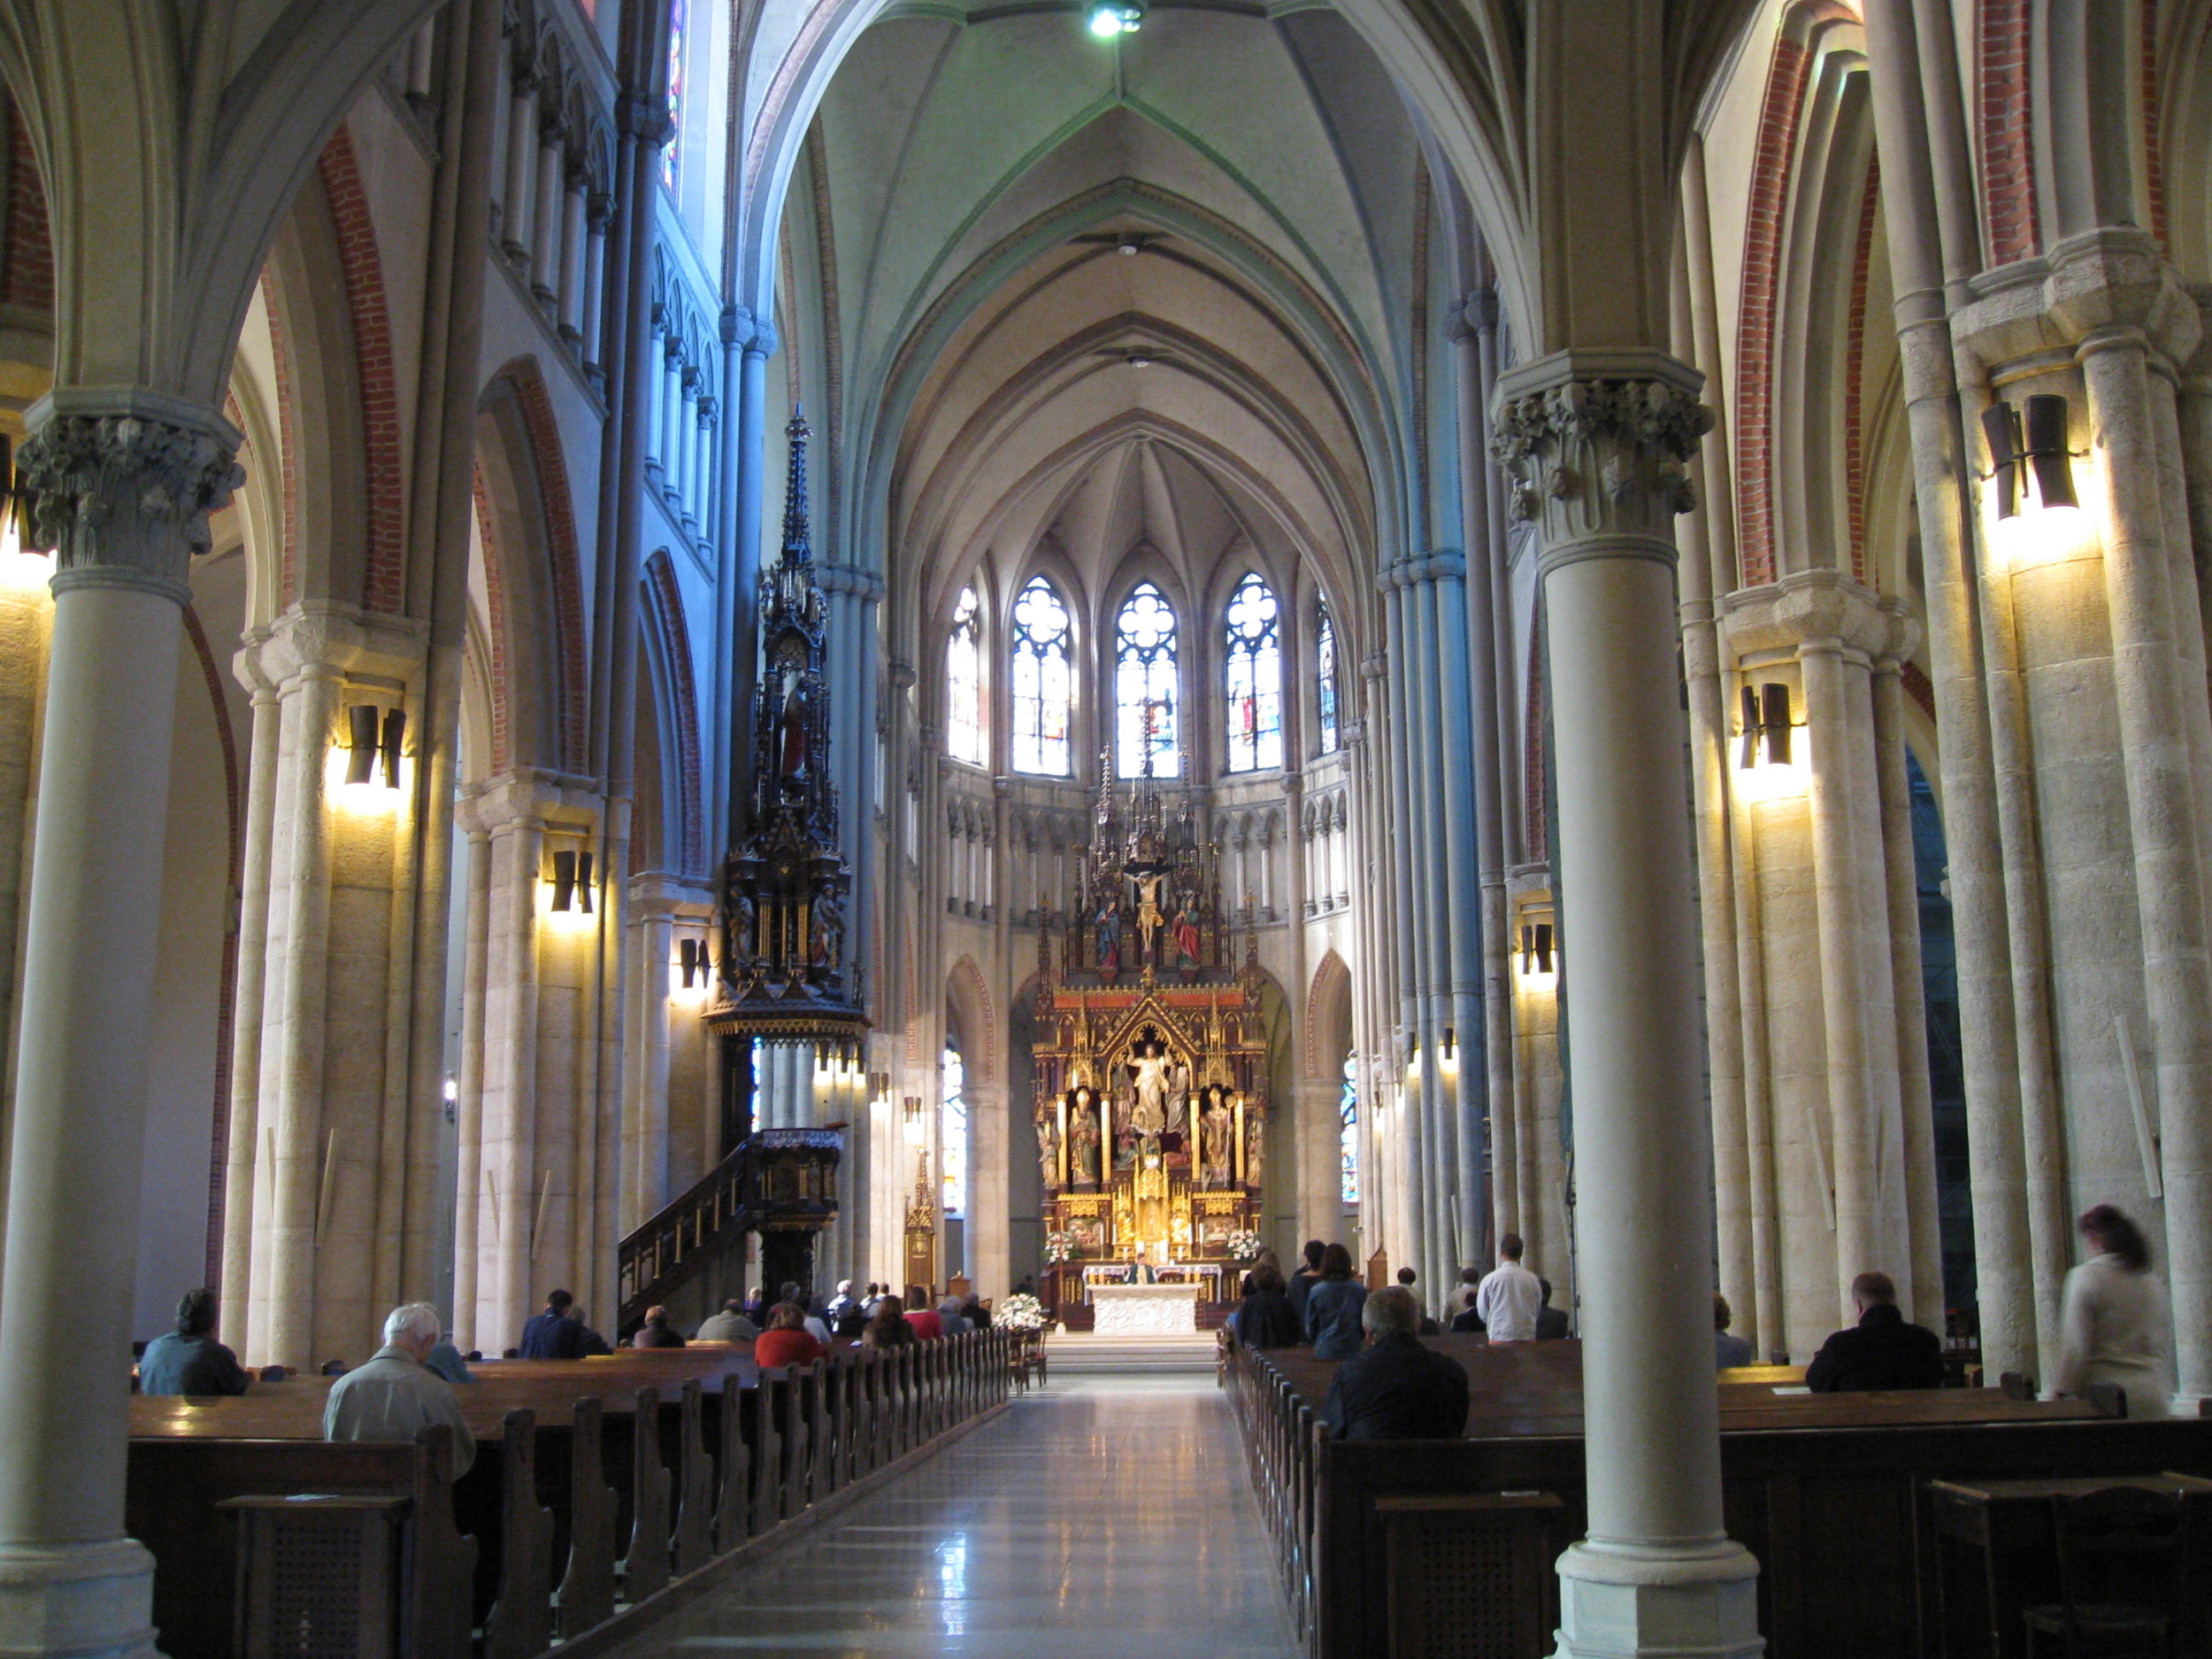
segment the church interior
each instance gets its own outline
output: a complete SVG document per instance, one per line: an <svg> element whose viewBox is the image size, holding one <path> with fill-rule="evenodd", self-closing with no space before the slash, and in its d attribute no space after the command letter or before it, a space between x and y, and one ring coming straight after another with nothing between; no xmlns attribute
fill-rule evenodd
<svg viewBox="0 0 2212 1659"><path fill-rule="evenodd" d="M2064 1554L2075 1499L2116 1504L2177 1566L2149 1652L2212 1648L2212 0L0 0L0 1655L30 1656L1033 1652L1041 1639L1174 1655L1787 1656L2086 1652ZM1345 1432L1327 1344L1268 1349L1237 1322L1256 1267L1295 1268L1340 1244L1372 1321L1395 1285L1471 1382L1467 1431L1390 1447ZM780 1367L714 1340L654 1354L632 1335L866 1286L991 1325L912 1346L854 1346ZM423 1303L458 1358L468 1434L337 1435L337 1392ZM1807 1369L1880 1303L1935 1339L1946 1388L1830 1395ZM142 1393L133 1364L170 1331L220 1338L252 1380L234 1400ZM1540 1278L1559 1340L1454 1322L1507 1257ZM2083 1370L2093 1273L2154 1334L2125 1372ZM617 1354L541 1359L523 1336L557 1286Z"/></svg>

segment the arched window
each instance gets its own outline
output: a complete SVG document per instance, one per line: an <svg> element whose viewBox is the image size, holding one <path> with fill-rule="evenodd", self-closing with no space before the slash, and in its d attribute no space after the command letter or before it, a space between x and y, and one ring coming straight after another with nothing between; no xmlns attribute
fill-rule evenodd
<svg viewBox="0 0 2212 1659"><path fill-rule="evenodd" d="M1340 1200L1346 1207L1356 1206L1359 1201L1358 1137L1358 1108L1355 1056L1347 1053L1344 1065L1340 1102Z"/></svg>
<svg viewBox="0 0 2212 1659"><path fill-rule="evenodd" d="M1316 658L1317 692L1317 719L1320 753L1334 753L1339 746L1339 702L1337 646L1332 619L1325 601L1319 605Z"/></svg>
<svg viewBox="0 0 2212 1659"><path fill-rule="evenodd" d="M1017 771L1043 775L1068 775L1071 681L1069 614L1055 589L1043 576L1036 576L1024 588L1014 605L1011 684L1013 721L1012 765Z"/></svg>
<svg viewBox="0 0 2212 1659"><path fill-rule="evenodd" d="M980 766L986 764L984 734L979 604L972 586L962 589L954 616L946 654L946 740L948 750L954 759Z"/></svg>
<svg viewBox="0 0 2212 1659"><path fill-rule="evenodd" d="M670 0L668 112L671 120L671 132L663 150L661 167L663 184L672 191L676 185L682 138L685 93L685 63L688 41L686 0Z"/></svg>
<svg viewBox="0 0 2212 1659"><path fill-rule="evenodd" d="M1139 583L1122 605L1115 623L1116 775L1124 778L1141 775L1148 751L1154 777L1172 778L1180 775L1180 752L1177 742L1176 617L1164 594L1153 583Z"/></svg>
<svg viewBox="0 0 2212 1659"><path fill-rule="evenodd" d="M1227 769L1231 774L1280 769L1283 763L1281 706L1281 649L1278 628L1279 605L1271 590L1256 573L1248 573L1233 592L1225 611L1224 669L1226 706Z"/></svg>
<svg viewBox="0 0 2212 1659"><path fill-rule="evenodd" d="M965 1216L969 1165L969 1115L964 1094L964 1065L957 1049L949 1045L942 1050L940 1127L941 1176L941 1208L946 1218Z"/></svg>

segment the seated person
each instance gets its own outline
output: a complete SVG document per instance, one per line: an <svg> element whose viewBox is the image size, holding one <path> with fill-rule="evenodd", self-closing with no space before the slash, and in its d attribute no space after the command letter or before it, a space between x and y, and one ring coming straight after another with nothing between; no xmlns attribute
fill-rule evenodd
<svg viewBox="0 0 2212 1659"><path fill-rule="evenodd" d="M580 1358L611 1356L612 1349L605 1338L590 1327L586 1312L581 1304L572 1304L566 1316L580 1334L579 1339Z"/></svg>
<svg viewBox="0 0 2212 1659"><path fill-rule="evenodd" d="M686 1346L685 1339L670 1326L665 1309L660 1306L647 1308L643 1323L633 1340L633 1346L638 1349L681 1348Z"/></svg>
<svg viewBox="0 0 2212 1659"><path fill-rule="evenodd" d="M757 1327L744 1315L743 1301L734 1298L724 1302L720 1310L704 1321L695 1334L694 1340L702 1342L741 1342L754 1340L760 1334Z"/></svg>
<svg viewBox="0 0 2212 1659"><path fill-rule="evenodd" d="M1304 1334L1312 1343L1316 1358L1345 1359L1361 1350L1360 1310L1368 1293L1353 1274L1353 1266L1347 1249L1340 1243L1331 1243L1323 1253L1320 1279L1306 1297L1304 1315Z"/></svg>
<svg viewBox="0 0 2212 1659"><path fill-rule="evenodd" d="M1752 1364L1755 1361L1750 1340L1729 1333L1733 1314L1730 1305L1723 1296L1716 1293L1714 1299L1716 1360L1717 1370Z"/></svg>
<svg viewBox="0 0 2212 1659"><path fill-rule="evenodd" d="M1471 1305L1452 1320L1449 1328L1455 1334L1486 1334L1486 1327L1478 1309Z"/></svg>
<svg viewBox="0 0 2212 1659"><path fill-rule="evenodd" d="M871 1316L861 1334L858 1346L868 1348L887 1348L913 1346L920 1340L915 1328L905 1315L903 1300L896 1295L886 1293L878 1297L875 1314Z"/></svg>
<svg viewBox="0 0 2212 1659"><path fill-rule="evenodd" d="M465 1359L449 1336L442 1339L434 1346L424 1363L429 1370L450 1383L458 1384L471 1382L475 1380Z"/></svg>
<svg viewBox="0 0 2212 1659"><path fill-rule="evenodd" d="M909 1286L902 1304L908 1310L903 1316L919 1340L932 1340L942 1338L945 1334L941 1318L934 1308L927 1304L926 1290L918 1286Z"/></svg>
<svg viewBox="0 0 2212 1659"><path fill-rule="evenodd" d="M971 1292L962 1304L961 1311L971 1331L988 1330L991 1324L990 1310L984 1306L979 1295Z"/></svg>
<svg viewBox="0 0 2212 1659"><path fill-rule="evenodd" d="M426 1359L440 1338L442 1322L435 1308L418 1302L394 1309L384 1324L385 1346L368 1361L343 1376L332 1385L323 1417L325 1440L412 1441L422 1428L441 1423L452 1428L454 1443L453 1477L457 1480L473 1464L476 1442L449 1383L426 1368Z"/></svg>
<svg viewBox="0 0 2212 1659"><path fill-rule="evenodd" d="M1539 1279L1541 1300L1537 1312L1535 1334L1538 1340L1556 1340L1567 1338L1571 1333L1568 1313L1550 1304L1553 1288L1548 1279Z"/></svg>
<svg viewBox="0 0 2212 1659"><path fill-rule="evenodd" d="M964 1315L963 1301L959 1297L949 1294L938 1301L937 1309L942 1330L948 1336L967 1334L971 1328Z"/></svg>
<svg viewBox="0 0 2212 1659"><path fill-rule="evenodd" d="M824 1357L823 1346L807 1330L805 1310L795 1303L783 1302L769 1310L768 1328L755 1340L753 1358L760 1368L811 1364Z"/></svg>
<svg viewBox="0 0 2212 1659"><path fill-rule="evenodd" d="M1826 1342L1807 1370L1806 1385L1814 1392L1935 1389L1942 1386L1943 1372L1941 1342L1933 1332L1905 1322L1897 1306L1894 1284L1887 1274L1877 1271L1860 1273L1852 1283L1852 1296L1861 1316L1856 1327L1835 1333Z"/></svg>
<svg viewBox="0 0 2212 1659"><path fill-rule="evenodd" d="M823 1313L823 1319L834 1328L843 1320L848 1311L858 1307L859 1304L853 1293L853 1282L849 1279L838 1281L836 1292L829 1301Z"/></svg>
<svg viewBox="0 0 2212 1659"><path fill-rule="evenodd" d="M1421 1316L1417 1302L1403 1286L1391 1286L1369 1295L1359 1311L1365 1346L1340 1365L1323 1407L1322 1419L1340 1439L1457 1438L1463 1433L1469 1410L1468 1376L1458 1361L1424 1346L1415 1334Z"/></svg>
<svg viewBox="0 0 2212 1659"><path fill-rule="evenodd" d="M1300 1322L1279 1267L1262 1265L1255 1268L1247 1277L1248 1290L1232 1320L1237 1339L1244 1346L1255 1349L1294 1346L1304 1339Z"/></svg>
<svg viewBox="0 0 2212 1659"><path fill-rule="evenodd" d="M203 1286L186 1292L178 1304L173 1330L150 1341L139 1364L139 1392L150 1395L234 1395L246 1393L250 1382L232 1350L214 1339L217 1303L212 1291Z"/></svg>
<svg viewBox="0 0 2212 1659"><path fill-rule="evenodd" d="M520 1357L527 1359L568 1359L583 1357L580 1322L570 1317L573 1298L568 1291L557 1288L548 1293L544 1310L526 1322L520 1345Z"/></svg>

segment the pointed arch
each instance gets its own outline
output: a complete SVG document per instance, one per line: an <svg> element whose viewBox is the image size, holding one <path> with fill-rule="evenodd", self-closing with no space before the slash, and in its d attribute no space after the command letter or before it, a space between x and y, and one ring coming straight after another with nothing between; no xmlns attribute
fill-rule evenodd
<svg viewBox="0 0 2212 1659"><path fill-rule="evenodd" d="M998 1082L1005 1069L1000 1046L998 1016L983 975L971 956L963 955L948 974L945 984L946 1007L964 1041L960 1049L969 1084L986 1086Z"/></svg>
<svg viewBox="0 0 2212 1659"><path fill-rule="evenodd" d="M646 641L653 669L652 686L659 709L665 744L675 752L664 756L662 856L677 862L685 874L699 873L705 866L702 750L695 670L681 590L669 552L662 548L648 557L644 570Z"/></svg>
<svg viewBox="0 0 2212 1659"><path fill-rule="evenodd" d="M1325 951L1313 975L1307 995L1304 1070L1308 1079L1322 1081L1335 1076L1342 1061L1329 1053L1335 1036L1350 1018L1351 975L1342 957L1333 947Z"/></svg>

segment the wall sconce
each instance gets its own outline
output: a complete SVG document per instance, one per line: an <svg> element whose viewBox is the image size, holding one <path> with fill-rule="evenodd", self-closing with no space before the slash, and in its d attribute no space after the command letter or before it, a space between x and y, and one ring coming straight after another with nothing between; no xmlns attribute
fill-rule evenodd
<svg viewBox="0 0 2212 1659"><path fill-rule="evenodd" d="M925 1139L925 1125L921 1097L915 1096L905 1096L902 1103L904 1139L909 1146L919 1147Z"/></svg>
<svg viewBox="0 0 2212 1659"><path fill-rule="evenodd" d="M588 851L562 850L553 854L552 899L550 909L556 914L586 916L592 915L592 854Z"/></svg>
<svg viewBox="0 0 2212 1659"><path fill-rule="evenodd" d="M685 991L704 991L712 985L712 965L708 942L703 939L685 938L678 941L678 963L680 974L680 988Z"/></svg>
<svg viewBox="0 0 2212 1659"><path fill-rule="evenodd" d="M1458 1064L1458 1052L1455 1029L1448 1025L1443 1031L1439 1048L1439 1062L1442 1068L1448 1071L1455 1071Z"/></svg>
<svg viewBox="0 0 2212 1659"><path fill-rule="evenodd" d="M11 442L0 434L0 585L27 592L45 589L53 573L53 561L43 552L27 544L28 521L26 504L16 487Z"/></svg>
<svg viewBox="0 0 2212 1659"><path fill-rule="evenodd" d="M1769 682L1755 686L1746 684L1740 690L1741 718L1740 769L1748 770L1763 763L1771 766L1787 766L1792 763L1790 687L1781 682Z"/></svg>
<svg viewBox="0 0 2212 1659"><path fill-rule="evenodd" d="M1102 39L1111 39L1123 33L1133 33L1140 28L1146 8L1134 0L1103 0L1090 9L1087 25L1093 34Z"/></svg>
<svg viewBox="0 0 2212 1659"><path fill-rule="evenodd" d="M1523 923L1520 930L1521 972L1523 977L1551 976L1556 974L1559 951L1554 924L1547 923Z"/></svg>
<svg viewBox="0 0 2212 1659"><path fill-rule="evenodd" d="M374 704L355 704L347 708L349 732L349 753L343 782L348 787L368 787L378 781L380 758L382 787L396 791L401 787L401 763L406 721L405 711L398 707L382 712Z"/></svg>
<svg viewBox="0 0 2212 1659"><path fill-rule="evenodd" d="M1983 410L1981 419L1992 470L1986 476L1996 484L1998 518L2009 519L2019 514L2023 486L2031 476L2035 484L2037 504L2042 508L2072 507L2078 504L2071 472L2070 423L2067 398L2058 394L2036 394L2017 406L2000 398Z"/></svg>

